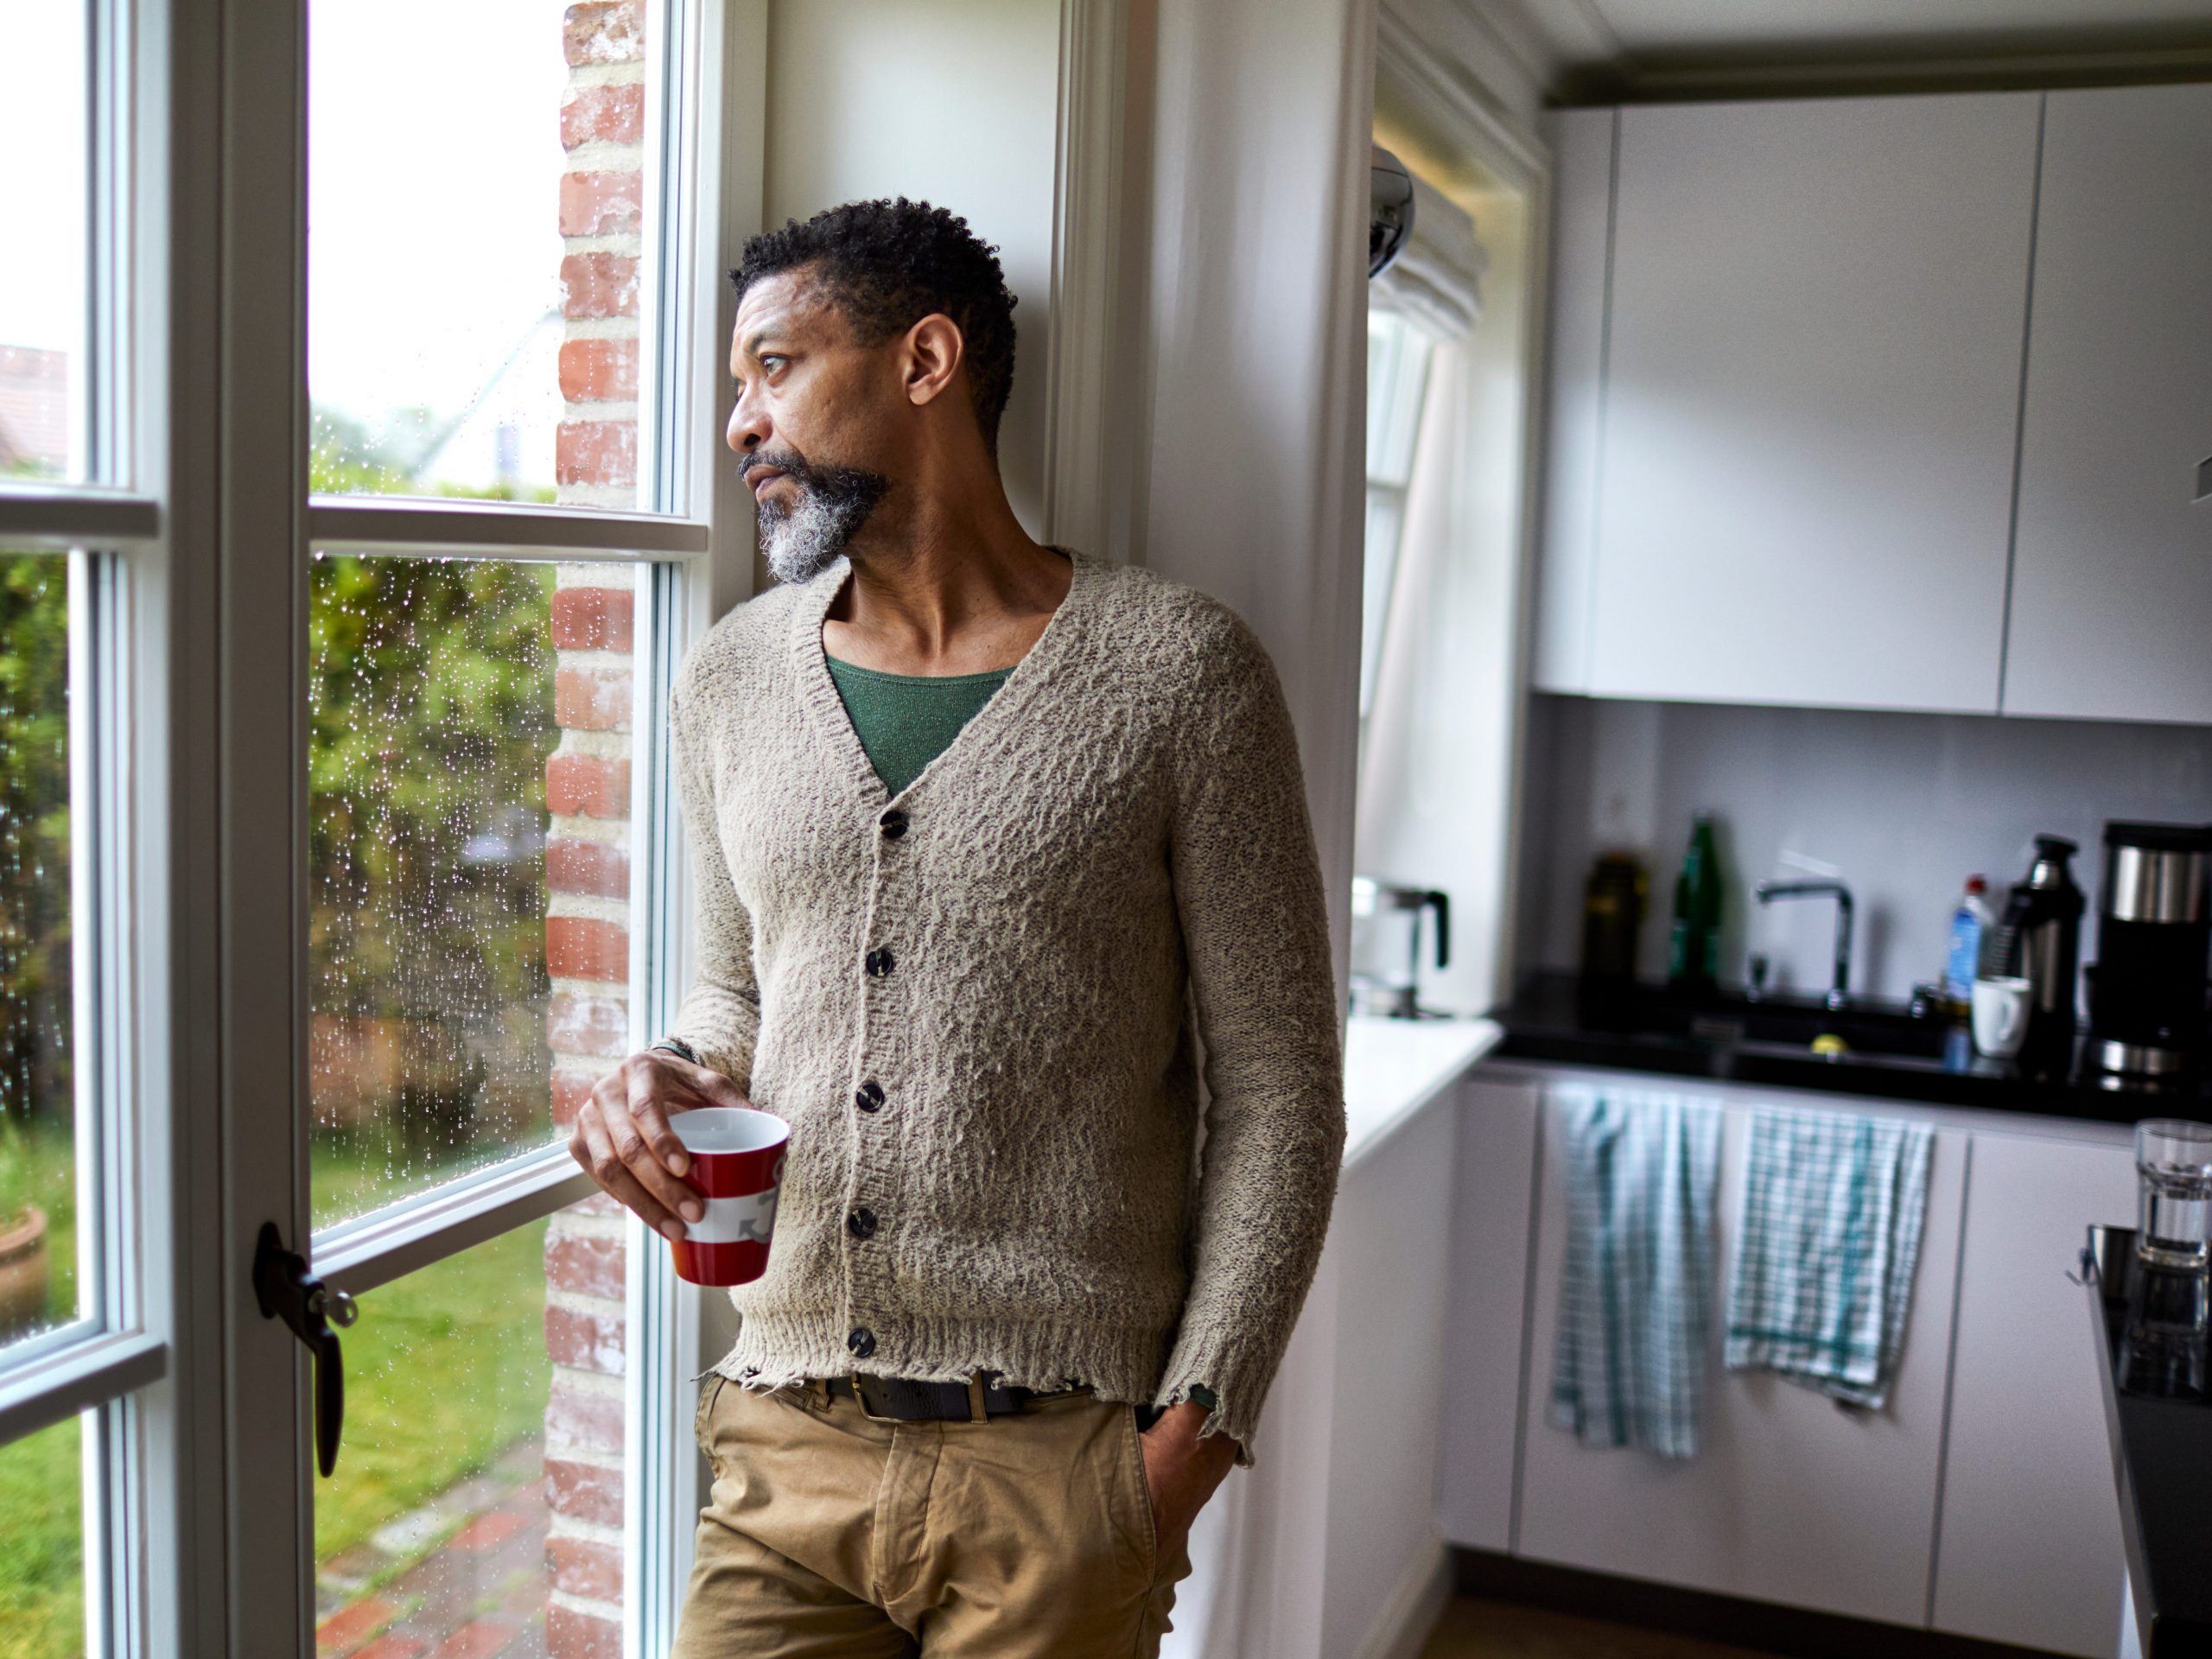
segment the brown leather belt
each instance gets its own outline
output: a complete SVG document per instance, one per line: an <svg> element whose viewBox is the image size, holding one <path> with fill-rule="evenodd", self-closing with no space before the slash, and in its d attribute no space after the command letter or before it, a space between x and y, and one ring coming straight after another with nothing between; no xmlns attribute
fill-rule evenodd
<svg viewBox="0 0 2212 1659"><path fill-rule="evenodd" d="M1036 1400L1088 1390L1088 1384L1065 1389L1042 1391L995 1382L996 1373L978 1371L964 1382L888 1377L863 1373L830 1376L825 1381L830 1396L857 1399L866 1417L891 1421L966 1420L975 1421L1019 1413Z"/></svg>

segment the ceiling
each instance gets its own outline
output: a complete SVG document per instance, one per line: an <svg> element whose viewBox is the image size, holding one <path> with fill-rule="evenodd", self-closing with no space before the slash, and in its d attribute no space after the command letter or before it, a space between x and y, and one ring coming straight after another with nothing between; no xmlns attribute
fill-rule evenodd
<svg viewBox="0 0 2212 1659"><path fill-rule="evenodd" d="M2075 75L2212 78L2212 0L1471 0L1477 8L1515 4L1552 64L1554 92L1587 92L1606 95L1686 90L1693 86L1791 82L2002 79L2010 72L2071 71Z"/></svg>

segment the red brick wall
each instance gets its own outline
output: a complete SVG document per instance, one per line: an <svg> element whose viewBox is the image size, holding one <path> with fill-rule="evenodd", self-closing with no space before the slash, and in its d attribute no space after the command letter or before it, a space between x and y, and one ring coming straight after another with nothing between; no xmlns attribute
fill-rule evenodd
<svg viewBox="0 0 2212 1659"><path fill-rule="evenodd" d="M628 1049L628 926L635 571L626 565L563 565L552 607L560 743L548 762L547 946L553 997L548 1027L555 1116L564 1124ZM557 118L568 162L555 204L563 238L563 336L558 370L565 410L556 443L559 499L578 506L636 507L637 414L645 94L645 0L595 0L567 7L562 27L569 77ZM624 1212L601 1196L555 1216L546 1236L546 1342L554 1372L546 1418L546 1477L549 1503L547 1642L552 1659L618 1659L621 1650L625 1317Z"/></svg>

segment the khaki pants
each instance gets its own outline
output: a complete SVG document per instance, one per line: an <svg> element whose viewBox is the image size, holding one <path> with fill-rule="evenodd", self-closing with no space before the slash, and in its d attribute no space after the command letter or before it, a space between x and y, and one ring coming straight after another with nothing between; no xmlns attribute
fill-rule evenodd
<svg viewBox="0 0 2212 1659"><path fill-rule="evenodd" d="M766 1394L713 1375L702 1385L696 1434L715 1474L672 1659L1154 1659L1190 1557L1181 1546L1160 1560L1133 1406L1071 1392L987 1421L874 1421L854 1398L830 1398L819 1379Z"/></svg>

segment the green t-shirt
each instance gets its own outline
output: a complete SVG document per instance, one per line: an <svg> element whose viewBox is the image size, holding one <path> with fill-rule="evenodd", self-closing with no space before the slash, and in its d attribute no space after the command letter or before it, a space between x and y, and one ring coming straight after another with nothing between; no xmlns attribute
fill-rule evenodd
<svg viewBox="0 0 2212 1659"><path fill-rule="evenodd" d="M1011 672L1011 668L972 674L938 677L900 675L869 669L825 654L828 666L868 758L892 795L896 796L946 747Z"/></svg>

